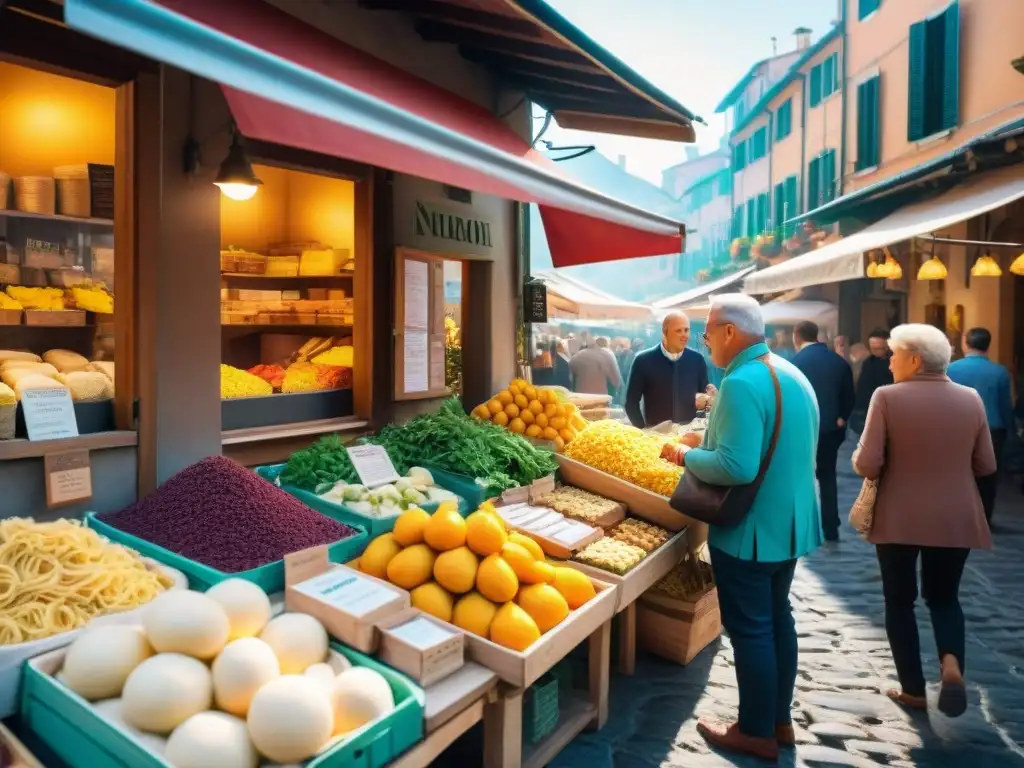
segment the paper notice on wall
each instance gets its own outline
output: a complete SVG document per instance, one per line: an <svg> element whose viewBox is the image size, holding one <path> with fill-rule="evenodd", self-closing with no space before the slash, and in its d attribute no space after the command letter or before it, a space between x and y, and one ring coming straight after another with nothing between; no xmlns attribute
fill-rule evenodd
<svg viewBox="0 0 1024 768"><path fill-rule="evenodd" d="M432 339L430 343L430 388L433 390L444 388L446 383L446 363L445 346L443 338L441 339Z"/></svg>
<svg viewBox="0 0 1024 768"><path fill-rule="evenodd" d="M407 259L404 262L404 329L429 330L429 266L426 262Z"/></svg>
<svg viewBox="0 0 1024 768"><path fill-rule="evenodd" d="M404 392L409 394L428 391L428 375L429 371L428 350L428 334L426 330L420 331L406 329L404 336L404 355L403 359L404 371Z"/></svg>

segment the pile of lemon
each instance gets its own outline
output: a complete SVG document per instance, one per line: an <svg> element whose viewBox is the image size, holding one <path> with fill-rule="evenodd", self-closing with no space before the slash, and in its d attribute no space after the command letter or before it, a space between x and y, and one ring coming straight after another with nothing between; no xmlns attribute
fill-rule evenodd
<svg viewBox="0 0 1024 768"><path fill-rule="evenodd" d="M522 379L513 379L506 390L500 392L487 402L479 405L472 412L475 417L506 428L515 433L552 442L559 452L576 437L577 433L588 425L580 415L576 406L568 402L562 402L554 389L537 387Z"/></svg>
<svg viewBox="0 0 1024 768"><path fill-rule="evenodd" d="M359 559L359 570L410 591L413 607L516 652L525 650L596 595L593 583L581 572L549 562L539 544L523 534L508 531L505 523L488 502L464 520L453 503L443 502L433 515L414 507L397 518L393 531L373 540Z"/></svg>

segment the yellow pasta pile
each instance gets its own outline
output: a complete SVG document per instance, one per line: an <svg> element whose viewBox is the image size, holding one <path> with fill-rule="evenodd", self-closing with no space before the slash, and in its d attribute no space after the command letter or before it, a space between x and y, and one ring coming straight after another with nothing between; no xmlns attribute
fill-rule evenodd
<svg viewBox="0 0 1024 768"><path fill-rule="evenodd" d="M37 640L82 627L94 616L132 609L149 602L172 584L172 580L148 568L137 554L119 545L108 542L76 521L62 520L39 524L29 518L11 518L0 522L0 646Z"/></svg>
<svg viewBox="0 0 1024 768"><path fill-rule="evenodd" d="M673 493L683 473L682 468L659 457L665 438L646 434L637 428L611 420L590 423L568 446L565 452L566 456L658 494L668 496Z"/></svg>

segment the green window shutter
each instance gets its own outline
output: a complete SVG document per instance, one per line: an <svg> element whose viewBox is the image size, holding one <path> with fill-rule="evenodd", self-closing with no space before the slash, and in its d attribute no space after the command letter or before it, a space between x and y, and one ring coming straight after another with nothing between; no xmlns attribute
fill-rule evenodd
<svg viewBox="0 0 1024 768"><path fill-rule="evenodd" d="M756 202L754 198L752 198L746 202L746 226L747 236L753 238L756 234Z"/></svg>
<svg viewBox="0 0 1024 768"><path fill-rule="evenodd" d="M756 217L756 230L755 235L759 235L765 231L767 227L768 213L768 197L767 193L762 193L757 196Z"/></svg>
<svg viewBox="0 0 1024 768"><path fill-rule="evenodd" d="M773 229L778 229L783 220L783 210L785 206L785 190L784 183L779 183L773 187L773 197L771 214L771 218Z"/></svg>
<svg viewBox="0 0 1024 768"><path fill-rule="evenodd" d="M810 161L807 171L808 186L807 197L808 202L807 207L808 211L814 210L821 205L820 194L820 158L815 158Z"/></svg>
<svg viewBox="0 0 1024 768"><path fill-rule="evenodd" d="M835 150L828 150L822 154L821 166L822 178L821 188L822 202L826 203L835 199L837 193L836 159L836 154Z"/></svg>
<svg viewBox="0 0 1024 768"><path fill-rule="evenodd" d="M879 116L880 80L877 76L858 85L857 104L857 154L856 169L861 170L877 166L880 160L879 153L880 148L879 143L880 123Z"/></svg>
<svg viewBox="0 0 1024 768"><path fill-rule="evenodd" d="M810 70L809 102L811 107L816 107L822 101L822 65L816 65Z"/></svg>
<svg viewBox="0 0 1024 768"><path fill-rule="evenodd" d="M941 124L937 130L951 129L958 124L959 114L959 84L960 10L958 1L952 3L944 13L944 60L942 66L942 95Z"/></svg>
<svg viewBox="0 0 1024 768"><path fill-rule="evenodd" d="M823 98L827 98L836 90L835 86L836 82L836 56L833 54L824 60L821 71L822 83L821 90Z"/></svg>
<svg viewBox="0 0 1024 768"><path fill-rule="evenodd" d="M927 51L926 39L927 21L921 21L910 26L908 72L909 78L908 101L908 141L916 141L926 136L926 115L927 95L926 91Z"/></svg>
<svg viewBox="0 0 1024 768"><path fill-rule="evenodd" d="M862 20L879 8L881 0L859 0L858 13L858 19Z"/></svg>
<svg viewBox="0 0 1024 768"><path fill-rule="evenodd" d="M775 140L779 141L786 138L792 132L792 100L787 100L778 110L776 116L776 131Z"/></svg>
<svg viewBox="0 0 1024 768"><path fill-rule="evenodd" d="M785 184L785 218L790 219L798 215L797 184L797 176L793 175L786 179Z"/></svg>

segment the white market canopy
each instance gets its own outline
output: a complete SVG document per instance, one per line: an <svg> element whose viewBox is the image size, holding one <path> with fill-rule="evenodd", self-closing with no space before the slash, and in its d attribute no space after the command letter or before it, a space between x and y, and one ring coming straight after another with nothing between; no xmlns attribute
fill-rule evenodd
<svg viewBox="0 0 1024 768"><path fill-rule="evenodd" d="M743 291L749 294L770 294L807 286L865 278L864 254L914 237L934 232L1004 206L1024 196L1024 167L1018 165L980 174L934 198L906 206L854 234L809 253L752 274L744 280Z"/></svg>
<svg viewBox="0 0 1024 768"><path fill-rule="evenodd" d="M668 311L679 309L684 310L688 307L703 304L702 300L711 295L737 284L745 277L754 271L755 267L751 266L720 278L717 280L683 292L653 302L652 307L656 310Z"/></svg>
<svg viewBox="0 0 1024 768"><path fill-rule="evenodd" d="M644 322L654 319L651 308L645 305L620 299L584 282L553 270L544 270L536 273L533 277L543 282L547 286L549 316L575 319L596 320L630 320Z"/></svg>
<svg viewBox="0 0 1024 768"><path fill-rule="evenodd" d="M806 300L796 301L774 301L762 305L761 309L766 325L778 325L782 326L795 325L800 322L809 320L827 328L833 326L838 322L838 307L830 302ZM690 319L702 322L706 320L710 310L710 301L683 309Z"/></svg>

